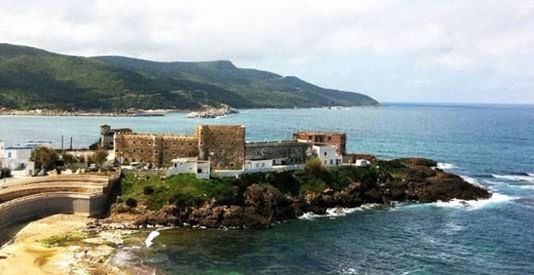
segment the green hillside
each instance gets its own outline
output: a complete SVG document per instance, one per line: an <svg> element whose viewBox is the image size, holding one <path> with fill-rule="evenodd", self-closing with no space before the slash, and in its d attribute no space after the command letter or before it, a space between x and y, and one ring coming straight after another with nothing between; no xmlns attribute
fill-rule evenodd
<svg viewBox="0 0 534 275"><path fill-rule="evenodd" d="M154 62L122 57L100 57L90 58L61 55L33 48L0 43L0 107L19 109L28 109L39 108L73 110L117 110L129 108L150 109L162 108L173 109L183 109L196 108L205 104L214 105L225 103L238 108L267 107L304 107L338 105L350 106L355 105L376 105L376 101L364 95L325 89L315 86L293 77L285 77L272 73L249 69L240 69L227 61L203 62Z"/></svg>

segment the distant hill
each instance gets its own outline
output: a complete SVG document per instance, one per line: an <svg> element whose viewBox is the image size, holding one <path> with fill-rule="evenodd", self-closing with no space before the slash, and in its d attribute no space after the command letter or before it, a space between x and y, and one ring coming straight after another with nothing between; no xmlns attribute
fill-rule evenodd
<svg viewBox="0 0 534 275"><path fill-rule="evenodd" d="M238 68L228 61L198 62L156 62L117 56L107 56L87 58L57 54L34 48L0 43L0 107L19 109L32 109L37 108L75 110L99 109L104 110L117 110L130 108L147 109L193 109L205 105L216 105L223 103L239 108L271 107L278 108L333 106L378 105L377 101L365 95L321 88L294 77L284 77L270 72Z"/></svg>

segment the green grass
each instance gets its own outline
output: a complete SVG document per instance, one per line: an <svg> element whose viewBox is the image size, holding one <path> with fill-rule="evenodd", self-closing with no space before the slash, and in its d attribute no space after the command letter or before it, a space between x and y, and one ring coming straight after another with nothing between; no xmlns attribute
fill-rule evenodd
<svg viewBox="0 0 534 275"><path fill-rule="evenodd" d="M222 203L227 202L231 202L236 199L237 193L237 187L233 185L231 180L214 179L210 180L197 180L193 174L185 174L183 175L178 175L166 178L162 178L157 176L145 176L137 177L134 175L128 175L123 179L121 187L121 198L124 202L129 198L135 198L138 203L142 203L152 210L157 210L166 204L170 204L174 203L188 205L198 203L210 198L213 198ZM151 187L152 193L146 195L145 187Z"/></svg>

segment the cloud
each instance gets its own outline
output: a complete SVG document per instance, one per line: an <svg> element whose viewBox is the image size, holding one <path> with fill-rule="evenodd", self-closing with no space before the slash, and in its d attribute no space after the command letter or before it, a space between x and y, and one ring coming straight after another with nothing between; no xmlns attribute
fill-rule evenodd
<svg viewBox="0 0 534 275"><path fill-rule="evenodd" d="M389 99L403 99L389 89L394 86L396 90L411 89L425 75L425 85L416 85L427 92L406 100L448 100L440 95L455 96L445 93L444 89L460 91L456 94L461 101L462 89L470 79L485 81L497 77L501 86L479 93L483 100L499 97L499 89L505 87L531 87L512 83L531 83L534 79L532 67L534 56L534 1L404 1L400 0L368 1L335 0L323 1L297 0L293 1L277 0L264 1L236 0L223 1L145 0L134 1L118 0L114 1L4 0L0 2L0 41L34 46L68 54L85 55L119 54L159 60L196 60L231 59L239 65L271 69L284 74L294 74L329 87L361 90L364 82L364 89L380 98ZM448 83L444 86L438 80L446 78L465 79L465 83ZM404 81L397 82L386 77L396 72Z"/></svg>

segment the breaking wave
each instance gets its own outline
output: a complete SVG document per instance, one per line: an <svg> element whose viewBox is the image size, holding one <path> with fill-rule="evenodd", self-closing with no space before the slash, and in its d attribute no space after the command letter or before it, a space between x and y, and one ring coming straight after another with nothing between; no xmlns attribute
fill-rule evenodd
<svg viewBox="0 0 534 275"><path fill-rule="evenodd" d="M438 168L442 170L448 170L458 168L457 166L451 163L439 163L437 164L437 168Z"/></svg>
<svg viewBox="0 0 534 275"><path fill-rule="evenodd" d="M330 217L328 218L342 217L355 212L367 210L365 209L373 209L378 207L378 205L376 204L365 204L361 206L353 208L329 208L326 210L326 214L316 214L312 212L308 212L298 217L299 219L306 220L313 220L317 218L321 218Z"/></svg>
<svg viewBox="0 0 534 275"><path fill-rule="evenodd" d="M507 175L503 175L493 174L492 176L497 179L502 179L510 181L518 181L534 183L534 174L528 173L517 173L519 174Z"/></svg>
<svg viewBox="0 0 534 275"><path fill-rule="evenodd" d="M446 202L439 201L429 204L436 207L451 208L458 208L472 210L480 209L493 204L503 203L511 201L517 198L499 193L494 193L491 198L487 199L479 200L464 200L454 199L450 201Z"/></svg>
<svg viewBox="0 0 534 275"><path fill-rule="evenodd" d="M150 233L145 241L145 245L147 248L153 245L153 241L160 235L160 232L156 230L151 232Z"/></svg>
<svg viewBox="0 0 534 275"><path fill-rule="evenodd" d="M461 175L460 177L465 181L473 185L475 185L482 188L486 188L475 179L471 177L467 176L465 176Z"/></svg>

